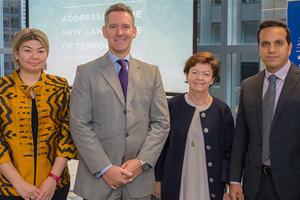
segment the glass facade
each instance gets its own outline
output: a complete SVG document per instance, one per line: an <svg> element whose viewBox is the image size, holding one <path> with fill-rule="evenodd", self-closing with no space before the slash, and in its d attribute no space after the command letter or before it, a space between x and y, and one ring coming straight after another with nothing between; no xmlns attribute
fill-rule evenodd
<svg viewBox="0 0 300 200"><path fill-rule="evenodd" d="M25 0L0 0L0 20L3 21L3 25L0 29L0 72L1 76L12 74L14 70L14 66L12 60L12 40L15 34L20 30L26 27L26 4Z"/></svg>
<svg viewBox="0 0 300 200"><path fill-rule="evenodd" d="M208 51L214 54L221 64L221 68L220 77L210 90L211 94L225 101L232 108L232 113L236 116L237 111L240 87L242 80L258 72L264 68L258 56L257 41L257 26L265 19L273 18L282 20L286 22L286 16L287 0L198 0L197 5L197 52ZM0 20L3 22L0 29L0 68L1 76L13 73L14 67L12 63L12 38L19 30L25 27L26 15L25 0L0 0Z"/></svg>

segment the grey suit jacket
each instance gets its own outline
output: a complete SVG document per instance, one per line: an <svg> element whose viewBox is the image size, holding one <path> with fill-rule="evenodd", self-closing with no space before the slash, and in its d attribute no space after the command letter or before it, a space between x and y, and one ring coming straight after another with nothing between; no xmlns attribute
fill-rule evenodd
<svg viewBox="0 0 300 200"><path fill-rule="evenodd" d="M275 188L277 193L281 199L297 200L300 199L300 192L299 188L300 182L300 94L300 70L293 62L287 75L278 101L273 120L270 141L270 154L272 169L272 176ZM243 81L240 96L239 107L231 157L230 176L230 181L235 181L240 182L244 172L243 183L243 191L245 196L251 200L255 198L259 190L260 184L262 164L262 94L265 71L263 71Z"/></svg>
<svg viewBox="0 0 300 200"><path fill-rule="evenodd" d="M70 105L70 126L72 137L78 150L79 158L79 162L74 191L78 195L88 199L107 199L111 192L111 188L107 185L102 176L97 179L95 173L110 165L121 166L125 161L136 158L144 161L151 165L150 169L144 171L132 182L127 184L128 191L131 197L138 198L150 195L154 190L154 175L153 168L159 156L168 134L169 128L169 115L166 97L158 67L140 61L133 58L130 59L129 68L129 80L127 94L127 102L125 103L124 97L116 71L107 53L105 55L84 65L78 66L71 94Z"/></svg>

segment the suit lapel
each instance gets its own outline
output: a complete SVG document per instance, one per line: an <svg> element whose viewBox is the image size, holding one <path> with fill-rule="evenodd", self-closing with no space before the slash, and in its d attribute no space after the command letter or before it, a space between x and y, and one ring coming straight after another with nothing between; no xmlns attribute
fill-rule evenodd
<svg viewBox="0 0 300 200"><path fill-rule="evenodd" d="M119 79L114 66L110 59L108 55L108 53L106 53L100 63L100 67L104 68L103 72L102 70L102 75L111 86L116 93L121 102L125 109L126 107L125 100L124 96Z"/></svg>
<svg viewBox="0 0 300 200"><path fill-rule="evenodd" d="M280 95L278 101L274 116L272 124L272 131L284 106L294 88L299 79L300 70L295 64L291 62L291 66L285 79L285 81Z"/></svg>
<svg viewBox="0 0 300 200"><path fill-rule="evenodd" d="M254 90L255 106L257 116L258 124L260 132L259 132L262 136L262 100L263 84L265 75L265 71L263 71L258 74L258 75L254 80L253 86Z"/></svg>
<svg viewBox="0 0 300 200"><path fill-rule="evenodd" d="M131 102L138 86L140 80L143 73L141 69L139 68L141 67L139 63L133 58L131 56L129 66L129 71L128 76L129 78L127 92L127 107Z"/></svg>

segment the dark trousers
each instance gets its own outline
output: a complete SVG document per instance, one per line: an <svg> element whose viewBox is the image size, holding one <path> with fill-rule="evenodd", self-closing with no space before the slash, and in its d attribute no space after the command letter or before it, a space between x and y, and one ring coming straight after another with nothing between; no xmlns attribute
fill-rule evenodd
<svg viewBox="0 0 300 200"><path fill-rule="evenodd" d="M261 174L261 178L260 187L259 191L255 199L256 200L280 200L279 196L278 196L273 183L272 176L273 175L267 175L262 172ZM245 200L251 200L246 197L245 198L244 196Z"/></svg>
<svg viewBox="0 0 300 200"><path fill-rule="evenodd" d="M68 184L62 188L61 188L57 190L56 189L54 196L53 195L52 200L66 200L69 192L70 184L70 183ZM4 196L0 195L0 199L3 200L25 200L22 197L18 196Z"/></svg>

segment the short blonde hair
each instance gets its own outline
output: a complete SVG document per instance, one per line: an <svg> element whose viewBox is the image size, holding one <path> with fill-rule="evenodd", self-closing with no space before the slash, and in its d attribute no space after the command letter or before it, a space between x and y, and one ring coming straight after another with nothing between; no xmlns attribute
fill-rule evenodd
<svg viewBox="0 0 300 200"><path fill-rule="evenodd" d="M45 49L47 53L47 57L49 53L49 42L47 37L45 33L37 29L33 29L25 28L21 30L14 36L13 41L12 50L13 48L13 60L15 67L16 70L19 70L20 64L19 66L19 62L15 57L15 52L18 52L21 45L26 42L32 40L36 40L40 42Z"/></svg>

